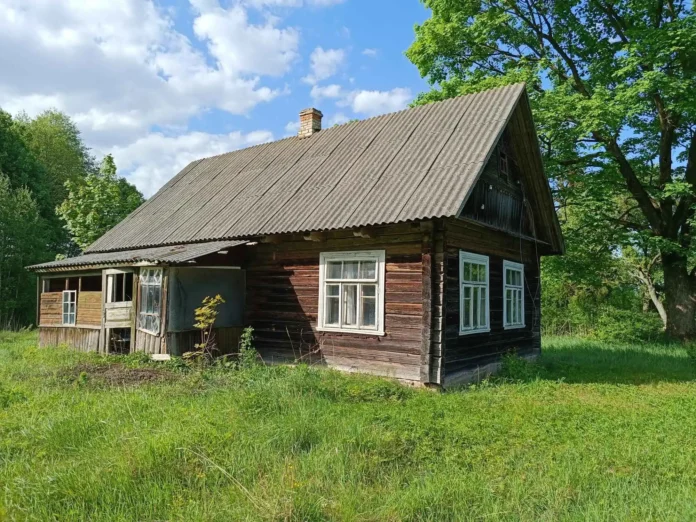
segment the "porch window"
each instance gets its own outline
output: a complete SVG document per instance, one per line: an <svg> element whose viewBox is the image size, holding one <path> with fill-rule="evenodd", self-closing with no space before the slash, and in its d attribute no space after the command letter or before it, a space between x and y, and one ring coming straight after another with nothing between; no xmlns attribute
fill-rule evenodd
<svg viewBox="0 0 696 522"><path fill-rule="evenodd" d="M384 335L384 307L385 251L381 251L366 251L321 253L320 261L319 330Z"/></svg>
<svg viewBox="0 0 696 522"><path fill-rule="evenodd" d="M486 256L460 251L459 257L460 281L460 326L459 331L460 335L490 331L489 322L489 260Z"/></svg>
<svg viewBox="0 0 696 522"><path fill-rule="evenodd" d="M162 289L162 269L153 268L151 269L141 269L140 274L139 309L138 328L154 334L159 334L160 327Z"/></svg>
<svg viewBox="0 0 696 522"><path fill-rule="evenodd" d="M509 261L504 261L504 283L503 306L504 328L521 328L525 326L524 313L524 265Z"/></svg>
<svg viewBox="0 0 696 522"><path fill-rule="evenodd" d="M65 290L62 294L62 325L76 325L76 300L77 292L74 290Z"/></svg>

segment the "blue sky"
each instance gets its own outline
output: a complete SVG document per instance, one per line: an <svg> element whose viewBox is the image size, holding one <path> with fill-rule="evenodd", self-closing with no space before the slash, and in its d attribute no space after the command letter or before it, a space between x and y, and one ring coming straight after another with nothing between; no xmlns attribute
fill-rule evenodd
<svg viewBox="0 0 696 522"><path fill-rule="evenodd" d="M414 39L413 25L426 20L429 12L416 0L81 0L0 0L0 48L12 51L0 54L0 70L11 72L0 77L0 107L14 114L22 110L32 115L53 107L73 117L96 156L112 153L121 172L149 196L190 160L294 134L300 109L313 106L323 110L324 126L401 109L428 86L403 54Z"/></svg>

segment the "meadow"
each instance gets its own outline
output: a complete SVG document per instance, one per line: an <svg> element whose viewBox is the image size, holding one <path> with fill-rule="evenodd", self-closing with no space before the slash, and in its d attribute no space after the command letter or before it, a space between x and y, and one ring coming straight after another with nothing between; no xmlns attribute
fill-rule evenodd
<svg viewBox="0 0 696 522"><path fill-rule="evenodd" d="M466 388L440 393L406 387L388 380L306 367L254 366L239 370L224 368L191 370L178 363L148 363L138 356L104 358L63 349L37 349L35 332L0 333L0 520L119 521L325 521L489 521L696 520L696 364L682 347L663 345L620 345L565 338L546 338L541 359L534 365L510 358L500 376Z"/></svg>

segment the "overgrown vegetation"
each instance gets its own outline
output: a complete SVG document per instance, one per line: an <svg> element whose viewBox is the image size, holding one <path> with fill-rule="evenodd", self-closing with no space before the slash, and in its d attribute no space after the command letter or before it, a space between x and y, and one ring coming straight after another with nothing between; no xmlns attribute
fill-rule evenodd
<svg viewBox="0 0 696 522"><path fill-rule="evenodd" d="M297 521L620 520L690 520L696 518L696 447L690 443L696 430L696 367L682 347L667 345L617 345L564 338L547 340L538 365L510 357L501 376L475 386L442 394L409 388L387 380L308 367L267 366L191 368L176 361L155 364L137 355L104 358L63 349L37 349L35 333L0 333L0 513L9 520L221 520Z"/></svg>

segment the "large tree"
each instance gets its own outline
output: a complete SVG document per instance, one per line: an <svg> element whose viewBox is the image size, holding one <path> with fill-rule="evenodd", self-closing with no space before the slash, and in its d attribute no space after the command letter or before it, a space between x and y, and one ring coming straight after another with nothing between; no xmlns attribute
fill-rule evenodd
<svg viewBox="0 0 696 522"><path fill-rule="evenodd" d="M67 181L66 186L68 193L67 197L57 211L63 220L74 241L80 248L84 249L123 219L145 201L142 194L126 180L117 175L115 163L111 155L107 155L103 160L98 172L90 174L83 180Z"/></svg>
<svg viewBox="0 0 696 522"><path fill-rule="evenodd" d="M694 247L692 236L696 198L696 20L691 2L650 0L624 1L600 0L423 0L432 11L431 18L416 28L416 40L406 54L435 87L417 100L421 103L518 81L527 81L548 172L566 202L579 194L580 205L589 203L597 226L611 227L616 241L627 246L646 243L659 254L664 282L667 331L671 336L683 339L696 338L696 270L690 260Z"/></svg>

